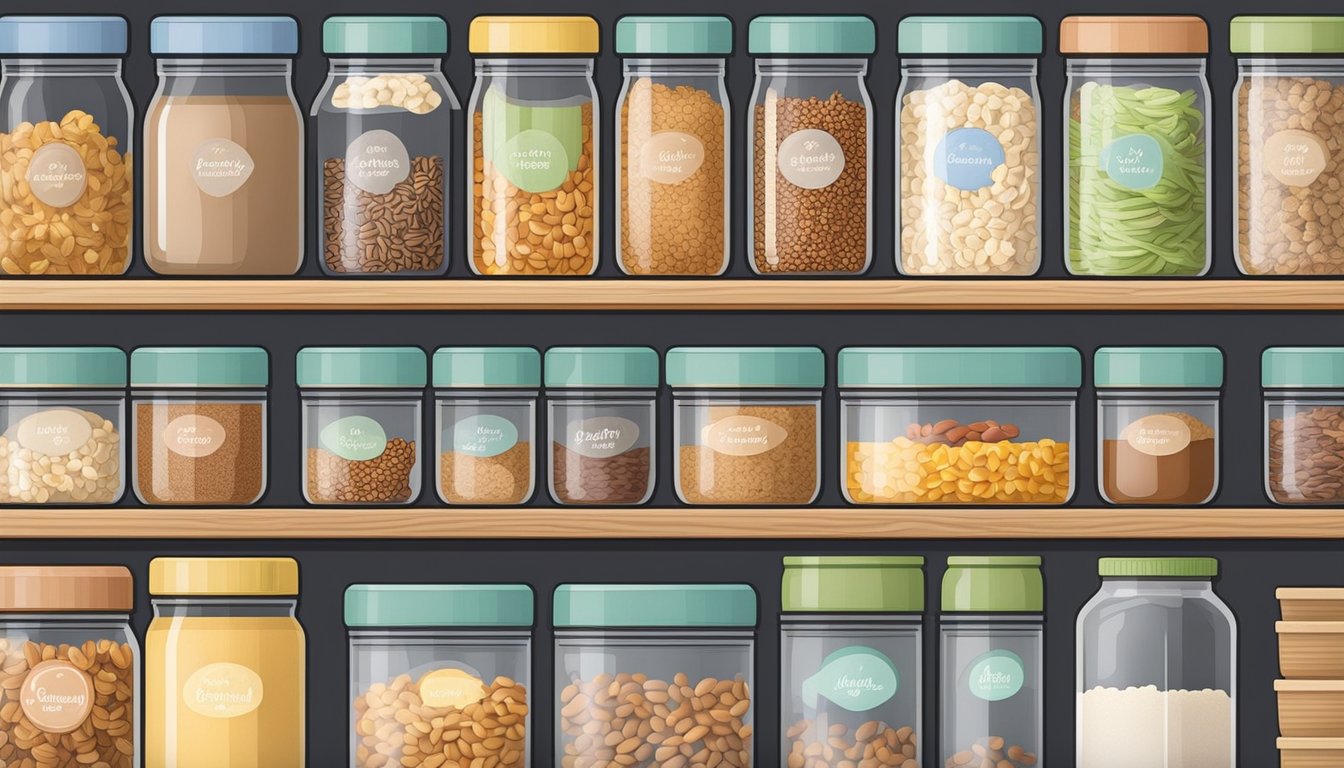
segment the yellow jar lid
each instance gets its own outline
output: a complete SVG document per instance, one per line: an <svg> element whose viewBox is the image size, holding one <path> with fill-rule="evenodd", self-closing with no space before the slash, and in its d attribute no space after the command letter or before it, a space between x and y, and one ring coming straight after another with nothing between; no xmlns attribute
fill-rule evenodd
<svg viewBox="0 0 1344 768"><path fill-rule="evenodd" d="M298 564L293 558L248 558L165 557L153 559L150 564L149 583L149 594L163 596L293 596L298 594Z"/></svg>
<svg viewBox="0 0 1344 768"><path fill-rule="evenodd" d="M600 51L600 33L597 21L590 16L478 16L471 21L469 35L469 51L473 54L596 54Z"/></svg>

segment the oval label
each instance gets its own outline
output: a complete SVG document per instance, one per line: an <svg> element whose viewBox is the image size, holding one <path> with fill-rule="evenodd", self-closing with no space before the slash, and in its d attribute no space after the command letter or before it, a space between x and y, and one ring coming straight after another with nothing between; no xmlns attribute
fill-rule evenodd
<svg viewBox="0 0 1344 768"><path fill-rule="evenodd" d="M227 433L223 425L213 418L199 414L186 414L173 419L165 426L162 435L163 441L170 451L191 458L202 458L215 453L224 443L227 437Z"/></svg>
<svg viewBox="0 0 1344 768"><path fill-rule="evenodd" d="M570 162L562 142L550 133L537 129L527 129L518 133L504 143L497 152L500 170L510 183L522 190L535 194L546 192L559 188L568 177Z"/></svg>
<svg viewBox="0 0 1344 768"><path fill-rule="evenodd" d="M581 455L593 458L610 458L624 453L633 448L639 437L640 429L635 422L627 418L611 416L572 421L567 426L564 440L567 447Z"/></svg>
<svg viewBox="0 0 1344 768"><path fill-rule="evenodd" d="M640 159L640 168L644 176L655 183L670 185L678 184L696 173L704 163L705 153L703 142L691 134L679 131L661 131L651 135L644 144Z"/></svg>
<svg viewBox="0 0 1344 768"><path fill-rule="evenodd" d="M510 420L496 415L488 414L479 414L458 421L453 427L452 440L452 450L478 457L491 457L499 455L514 447L518 441L518 429Z"/></svg>
<svg viewBox="0 0 1344 768"><path fill-rule="evenodd" d="M352 142L347 149L344 172L346 180L358 188L371 194L382 195L390 193L396 185L405 180L410 172L410 158L404 143L392 132L380 129L364 132Z"/></svg>
<svg viewBox="0 0 1344 768"><path fill-rule="evenodd" d="M62 660L50 660L40 663L31 669L22 684L19 694L20 706L27 719L41 731L51 734L64 734L76 730L89 717L94 705L94 690L92 681L87 674L69 662Z"/></svg>
<svg viewBox="0 0 1344 768"><path fill-rule="evenodd" d="M970 664L966 672L966 678L971 694L983 700L993 702L1002 701L1013 697L1022 689L1025 679L1024 665L1020 657L1010 651L996 650L982 655Z"/></svg>
<svg viewBox="0 0 1344 768"><path fill-rule="evenodd" d="M1168 456L1178 453L1186 448L1192 440L1192 435L1189 425L1178 417L1167 414L1155 414L1140 418L1126 426L1121 436L1135 451L1154 456Z"/></svg>
<svg viewBox="0 0 1344 768"><path fill-rule="evenodd" d="M385 431L379 422L366 416L356 415L335 420L322 429L319 435L319 442L326 450L344 459L351 461L366 461L374 459L383 454L386 449L387 439Z"/></svg>
<svg viewBox="0 0 1344 768"><path fill-rule="evenodd" d="M71 409L55 408L31 414L20 421L15 430L15 439L21 447L46 456L63 456L75 451L89 442L92 437L93 426L82 412Z"/></svg>
<svg viewBox="0 0 1344 768"><path fill-rule="evenodd" d="M423 703L430 707L463 709L487 697L488 690L481 679L463 670L449 668L431 671L422 677L419 683L419 694Z"/></svg>
<svg viewBox="0 0 1344 768"><path fill-rule="evenodd" d="M994 135L981 128L963 127L947 133L934 148L932 159L932 171L935 176L951 186L964 191L976 191L993 185L992 172L1005 163L1005 153L1003 147Z"/></svg>
<svg viewBox="0 0 1344 768"><path fill-rule="evenodd" d="M261 677L250 668L230 662L220 662L203 666L189 676L182 690L183 701L187 708L203 716L224 719L238 717L256 710L262 702L264 689Z"/></svg>
<svg viewBox="0 0 1344 768"><path fill-rule="evenodd" d="M845 159L843 149L835 137L825 131L817 129L804 129L791 134L780 143L778 150L778 168L787 181L796 186L807 189L820 189L829 186L839 178L845 166Z"/></svg>
<svg viewBox="0 0 1344 768"><path fill-rule="evenodd" d="M1266 170L1276 179L1287 186L1304 187L1313 184L1324 171L1327 163L1327 149L1320 138L1314 134L1300 130L1283 130L1273 134L1264 142L1262 155Z"/></svg>
<svg viewBox="0 0 1344 768"><path fill-rule="evenodd" d="M1099 158L1100 169L1106 173L1112 181L1127 189L1144 190L1152 188L1162 180L1164 165L1163 149L1156 139L1146 134L1131 134L1115 140L1104 148Z"/></svg>
<svg viewBox="0 0 1344 768"><path fill-rule="evenodd" d="M234 193L249 179L255 168L253 158L242 146L228 139L218 138L204 141L192 152L190 173L197 186L206 194L215 197L225 197Z"/></svg>
<svg viewBox="0 0 1344 768"><path fill-rule="evenodd" d="M43 145L33 153L27 169L26 180L33 195L48 206L60 208L71 206L81 198L87 185L86 167L81 156L73 147L59 141Z"/></svg>
<svg viewBox="0 0 1344 768"><path fill-rule="evenodd" d="M822 697L850 712L866 712L883 705L895 695L899 682L899 675L893 662L878 650L862 646L852 646L837 651L826 657L819 670L802 683L802 696L805 706L816 710Z"/></svg>
<svg viewBox="0 0 1344 768"><path fill-rule="evenodd" d="M718 420L701 428L700 444L722 454L737 456L752 456L764 453L778 446L788 438L788 431L776 423L758 417L742 415L733 415Z"/></svg>

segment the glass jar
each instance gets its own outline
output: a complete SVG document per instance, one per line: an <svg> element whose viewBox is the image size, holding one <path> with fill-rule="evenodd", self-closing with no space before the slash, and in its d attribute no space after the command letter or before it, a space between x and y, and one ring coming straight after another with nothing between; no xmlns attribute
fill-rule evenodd
<svg viewBox="0 0 1344 768"><path fill-rule="evenodd" d="M135 217L133 134L133 108L121 74L127 50L127 24L121 16L40 16L12 15L0 17L0 110L5 116L0 132L0 204L16 213L0 223L0 275L28 276L121 275L129 269Z"/></svg>
<svg viewBox="0 0 1344 768"><path fill-rule="evenodd" d="M380 768L387 765L434 765L433 756L446 757L439 765L486 764L500 768L526 768L529 764L531 726L530 709L532 627L534 623L534 593L528 585L402 584L354 584L345 591L345 619L349 634L351 721L351 768ZM453 728L435 728L426 734L418 726L440 719L453 722ZM460 730L465 740L452 735Z"/></svg>
<svg viewBox="0 0 1344 768"><path fill-rule="evenodd" d="M1097 594L1082 608L1077 620L1077 764L1079 768L1125 768L1138 765L1170 765L1185 768L1236 768L1236 693L1237 633L1235 616L1213 591L1211 579L1219 573L1216 559L1199 557L1164 557L1160 558L1100 558L1098 570L1103 582Z"/></svg>
<svg viewBox="0 0 1344 768"><path fill-rule="evenodd" d="M825 382L825 355L816 347L682 347L668 350L666 381L673 390L674 431L676 444L675 472L677 496L685 503L714 505L807 504L815 499L820 489L820 443L821 397Z"/></svg>
<svg viewBox="0 0 1344 768"><path fill-rule="evenodd" d="M0 566L0 661L3 665L8 715L0 720L0 747L6 766L67 766L96 764L110 768L137 768L141 765L140 724L140 649L129 621L135 604L131 571L121 566Z"/></svg>
<svg viewBox="0 0 1344 768"><path fill-rule="evenodd" d="M448 267L451 159L457 122L453 113L460 108L442 69L448 46L447 22L436 16L333 16L323 23L323 50L330 58L328 78L312 107L318 150L318 176L322 188L319 235L322 271L329 275L439 275Z"/></svg>
<svg viewBox="0 0 1344 768"><path fill-rule="evenodd" d="M189 766L193 768L269 768L305 765L305 632L295 616L298 587L298 562L289 558L160 558L150 561L150 591L154 617L146 633L145 717L146 767Z"/></svg>
<svg viewBox="0 0 1344 768"><path fill-rule="evenodd" d="M1072 16L1061 22L1061 53L1069 57L1065 111L1067 186L1065 227L1066 267L1075 275L1130 277L1203 275L1211 265L1210 96L1205 74L1209 32L1203 19L1193 16Z"/></svg>
<svg viewBox="0 0 1344 768"><path fill-rule="evenodd" d="M437 350L433 357L433 384L436 390L437 433L439 444L437 483L439 497L448 504L481 505L518 505L531 499L535 489L537 400L541 382L541 358L537 350L530 347L448 347Z"/></svg>
<svg viewBox="0 0 1344 768"><path fill-rule="evenodd" d="M559 504L638 505L650 500L655 482L655 431L657 392L659 384L659 361L657 352L647 347L555 347L546 351L544 369L548 403L548 426L551 443L549 462L549 489L551 497Z"/></svg>
<svg viewBox="0 0 1344 768"><path fill-rule="evenodd" d="M734 48L732 20L722 16L625 16L616 23L616 51L624 60L624 83L618 102L616 126L620 157L616 170L620 201L618 208L618 264L629 275L720 275L727 269L730 251L730 107L725 81L725 61Z"/></svg>
<svg viewBox="0 0 1344 768"><path fill-rule="evenodd" d="M924 594L923 557L785 557L782 588L781 641L782 672L781 765L807 766L833 750L837 761L847 757L856 766L860 757L876 758L871 765L918 765L922 715L922 667Z"/></svg>
<svg viewBox="0 0 1344 768"><path fill-rule="evenodd" d="M1344 347L1270 347L1262 355L1262 383L1264 400L1266 492L1270 501L1286 505L1309 504L1333 504L1344 500L1344 442L1330 434L1344 431Z"/></svg>
<svg viewBox="0 0 1344 768"><path fill-rule="evenodd" d="M872 105L865 81L869 57L875 52L875 29L872 20L863 16L759 16L749 26L749 53L757 57L748 146L751 265L757 274L859 274L867 271L872 256Z"/></svg>
<svg viewBox="0 0 1344 768"><path fill-rule="evenodd" d="M554 593L556 722L553 766L596 765L612 763L620 750L620 764L632 768L670 766L674 757L703 756L703 765L753 766L753 677L757 595L747 584L561 584ZM718 701L706 707L714 726L699 721L689 729L681 730L668 714L702 706L711 693ZM630 696L643 696L648 706L630 706ZM680 736L680 745L665 744L672 736Z"/></svg>
<svg viewBox="0 0 1344 768"><path fill-rule="evenodd" d="M298 51L298 23L289 16L160 16L151 21L151 53L158 57L159 84L146 116L145 255L148 266L158 274L258 276L295 274L301 267L304 253L304 120L291 86L292 58Z"/></svg>
<svg viewBox="0 0 1344 768"><path fill-rule="evenodd" d="M1063 347L875 347L841 349L839 356L843 490L847 500L855 504L1013 504L1058 505L1068 503L1075 490L1074 446L1078 392L1081 385L1081 357L1076 349Z"/></svg>
<svg viewBox="0 0 1344 768"><path fill-rule="evenodd" d="M1044 637L1043 588L1039 557L994 557L950 557L942 586L942 613L940 617L941 739L937 762L955 766L971 765L975 755L996 768L1028 768L1043 764Z"/></svg>
<svg viewBox="0 0 1344 768"><path fill-rule="evenodd" d="M476 58L476 83L469 103L468 144L472 149L474 168L469 187L468 246L472 270L479 275L588 275L596 270L598 250L599 127L598 96L592 74L599 47L599 24L588 16L477 16L470 24L469 48Z"/></svg>
<svg viewBox="0 0 1344 768"><path fill-rule="evenodd" d="M406 505L418 500L421 490L420 453L424 391L427 381L426 354L417 347L310 347L299 350L297 357L297 379L301 400L302 416L304 496L308 503L318 505Z"/></svg>
<svg viewBox="0 0 1344 768"><path fill-rule="evenodd" d="M267 489L269 354L259 347L145 347L132 351L131 376L135 458L134 491L143 503L153 505L249 505L259 501Z"/></svg>
<svg viewBox="0 0 1344 768"><path fill-rule="evenodd" d="M1097 350L1093 364L1097 396L1098 484L1102 499L1111 504L1174 505L1199 505L1211 501L1219 488L1219 414L1223 373L1223 353L1215 347L1104 347Z"/></svg>
<svg viewBox="0 0 1344 768"><path fill-rule="evenodd" d="M126 401L127 363L124 351L110 347L0 347L0 505L51 504L73 505L117 503L124 493L126 455L123 439Z"/></svg>
<svg viewBox="0 0 1344 768"><path fill-rule="evenodd" d="M898 270L904 275L965 276L1032 275L1041 262L1040 189L1041 180L1038 60L1044 47L1041 21L1030 16L912 16L900 20L898 48L901 59L901 83L897 98L898 127L896 148L899 197L897 213Z"/></svg>

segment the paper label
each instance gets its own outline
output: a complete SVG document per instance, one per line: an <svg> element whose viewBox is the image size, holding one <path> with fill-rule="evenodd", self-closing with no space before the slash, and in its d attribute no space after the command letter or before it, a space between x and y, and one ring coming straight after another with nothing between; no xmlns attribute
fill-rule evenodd
<svg viewBox="0 0 1344 768"><path fill-rule="evenodd" d="M190 172L193 179L202 192L213 197L226 197L237 191L249 179L255 168L255 163L249 153L240 145L228 139L218 138L202 142L192 154Z"/></svg>
<svg viewBox="0 0 1344 768"><path fill-rule="evenodd" d="M33 195L47 205L59 208L71 206L81 198L87 185L86 167L79 153L72 147L62 142L52 142L39 147L32 155L27 169L26 180Z"/></svg>
<svg viewBox="0 0 1344 768"><path fill-rule="evenodd" d="M448 708L463 709L485 698L489 690L481 679L463 670L450 668L432 671L423 676L419 683L419 694L424 705L435 708Z"/></svg>
<svg viewBox="0 0 1344 768"><path fill-rule="evenodd" d="M386 433L380 423L366 416L356 415L335 420L322 429L319 435L319 442L324 449L344 459L351 461L368 461L376 458L385 452L387 443Z"/></svg>
<svg viewBox="0 0 1344 768"><path fill-rule="evenodd" d="M898 688L899 676L895 666L887 656L872 648L860 646L851 646L830 654L815 674L802 683L802 696L805 706L816 710L821 697L850 712L866 712L880 707L894 696Z"/></svg>
<svg viewBox="0 0 1344 768"><path fill-rule="evenodd" d="M705 426L701 429L700 444L722 454L737 456L752 456L767 452L783 443L788 437L788 430L773 422L753 416L735 415L726 417Z"/></svg>
<svg viewBox="0 0 1344 768"><path fill-rule="evenodd" d="M1014 696L1023 688L1025 680L1024 666L1020 657L1010 651L1002 650L995 650L980 656L968 666L966 677L970 692L976 697L989 702L1003 701Z"/></svg>
<svg viewBox="0 0 1344 768"><path fill-rule="evenodd" d="M964 191L974 191L993 185L992 172L1006 161L1003 147L994 135L981 128L963 127L949 132L938 142L933 151L932 166L934 175L951 186Z"/></svg>
<svg viewBox="0 0 1344 768"><path fill-rule="evenodd" d="M198 414L186 414L170 421L163 430L162 438L166 446L175 453L191 458L201 458L213 454L223 445L227 437L226 431L222 424L210 417Z"/></svg>
<svg viewBox="0 0 1344 768"><path fill-rule="evenodd" d="M1124 428L1122 436L1136 451L1154 456L1169 456L1180 452L1190 444L1192 437L1189 425L1178 417L1166 414L1156 414L1139 418Z"/></svg>
<svg viewBox="0 0 1344 768"><path fill-rule="evenodd" d="M518 429L509 419L489 414L481 414L459 420L453 427L452 442L452 450L477 457L491 457L499 455L514 447L518 441Z"/></svg>
<svg viewBox="0 0 1344 768"><path fill-rule="evenodd" d="M92 436L93 427L81 412L70 409L56 408L32 414L20 420L15 430L15 439L21 447L46 456L64 456L88 443Z"/></svg>
<svg viewBox="0 0 1344 768"><path fill-rule="evenodd" d="M778 149L778 168L787 181L796 186L807 189L822 189L834 183L843 172L845 161L843 149L835 137L825 131L817 129L805 129L793 133L783 140Z"/></svg>
<svg viewBox="0 0 1344 768"><path fill-rule="evenodd" d="M411 165L408 152L403 142L392 132L380 129L364 132L350 144L347 150L345 166L345 179L358 188L371 194L382 195L390 193L394 187L408 177Z"/></svg>
<svg viewBox="0 0 1344 768"><path fill-rule="evenodd" d="M188 677L182 691L183 701L187 708L203 716L224 719L239 717L257 709L262 702L264 691L262 679L253 669L234 663L222 662L203 666Z"/></svg>
<svg viewBox="0 0 1344 768"><path fill-rule="evenodd" d="M562 142L550 133L537 129L527 129L518 133L508 140L496 152L502 174L515 186L529 193L538 194L559 188L568 177L570 162Z"/></svg>
<svg viewBox="0 0 1344 768"><path fill-rule="evenodd" d="M1309 132L1298 130L1283 130L1271 135L1263 144L1262 157L1267 171L1276 179L1287 186L1304 187L1313 184L1326 168L1328 154L1327 149L1319 137Z"/></svg>
<svg viewBox="0 0 1344 768"><path fill-rule="evenodd" d="M74 731L89 717L94 705L94 690L90 676L66 660L50 660L40 663L31 669L22 684L19 694L20 707L27 719L41 731L50 734L62 734Z"/></svg>
<svg viewBox="0 0 1344 768"><path fill-rule="evenodd" d="M1114 182L1127 189L1138 190L1150 189L1159 183L1163 177L1164 157L1160 144L1152 137L1145 134L1131 134L1115 140L1104 149L1099 158L1100 167Z"/></svg>
<svg viewBox="0 0 1344 768"><path fill-rule="evenodd" d="M614 417L598 417L570 422L566 429L565 443L568 448L584 456L592 458L608 458L620 455L630 450L638 440L640 432L639 426L630 419Z"/></svg>
<svg viewBox="0 0 1344 768"><path fill-rule="evenodd" d="M644 176L655 183L670 185L677 184L692 176L703 164L705 157L704 145L697 137L681 131L663 131L652 134L644 145L640 160L640 167Z"/></svg>

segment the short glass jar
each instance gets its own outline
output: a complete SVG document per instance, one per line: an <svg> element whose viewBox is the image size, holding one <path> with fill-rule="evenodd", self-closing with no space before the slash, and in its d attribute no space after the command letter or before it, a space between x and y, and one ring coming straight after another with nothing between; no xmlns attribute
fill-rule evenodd
<svg viewBox="0 0 1344 768"><path fill-rule="evenodd" d="M304 497L308 503L318 505L406 505L418 500L421 490L422 409L427 378L426 354L417 347L306 347L297 353L296 372L302 411Z"/></svg>
<svg viewBox="0 0 1344 768"><path fill-rule="evenodd" d="M645 503L653 494L655 479L655 437L657 393L659 385L659 360L657 352L648 347L557 347L546 350L544 368L551 447L548 463L549 492L552 498L559 504L636 505Z"/></svg>
<svg viewBox="0 0 1344 768"><path fill-rule="evenodd" d="M1344 442L1329 434L1344 431L1344 347L1270 347L1262 354L1262 380L1265 427L1265 479L1267 496L1273 502L1286 505L1337 504L1344 499Z"/></svg>
<svg viewBox="0 0 1344 768"><path fill-rule="evenodd" d="M389 765L419 764L436 754L447 758L446 767L473 762L504 768L527 768L530 764L531 656L535 593L524 584L354 584L345 591L345 621L348 628L350 663L351 737L350 768L378 768ZM454 725L425 732L419 726L442 719Z"/></svg>
<svg viewBox="0 0 1344 768"><path fill-rule="evenodd" d="M733 765L748 768L754 764L754 661L757 595L747 584L561 584L554 593L556 722L553 766L600 764L611 757L610 739L621 741L629 768L656 768L670 764L666 741L676 735L682 740L674 753L683 756L704 755L704 765ZM683 731L656 707L631 707L629 697L635 694L660 703L670 711L687 711L698 705L713 720L713 728L699 721Z"/></svg>
<svg viewBox="0 0 1344 768"><path fill-rule="evenodd" d="M141 693L141 653L129 620L135 604L131 571L121 566L0 566L0 665L4 669L8 716L0 719L0 736L6 765L101 765L110 768L139 768L141 764L140 721Z"/></svg>
<svg viewBox="0 0 1344 768"><path fill-rule="evenodd" d="M449 504L478 505L514 505L526 503L534 494L537 457L537 405L541 379L541 354L532 347L444 347L433 354L433 385L435 389L438 449L437 489L440 499Z"/></svg>
<svg viewBox="0 0 1344 768"><path fill-rule="evenodd" d="M0 347L0 505L49 504L114 504L122 498L125 486L126 447L123 439L126 403L127 361L124 351L111 347Z"/></svg>
<svg viewBox="0 0 1344 768"><path fill-rule="evenodd" d="M856 504L1015 504L1058 505L1068 503L1076 489L1075 459L1076 411L1081 378L1081 356L1071 347L871 347L841 349L837 375L840 390L843 491L847 500Z"/></svg>
<svg viewBox="0 0 1344 768"><path fill-rule="evenodd" d="M684 503L716 505L807 504L816 499L820 486L821 397L825 384L825 355L816 347L679 347L667 351L666 380L673 393L676 492Z"/></svg>

